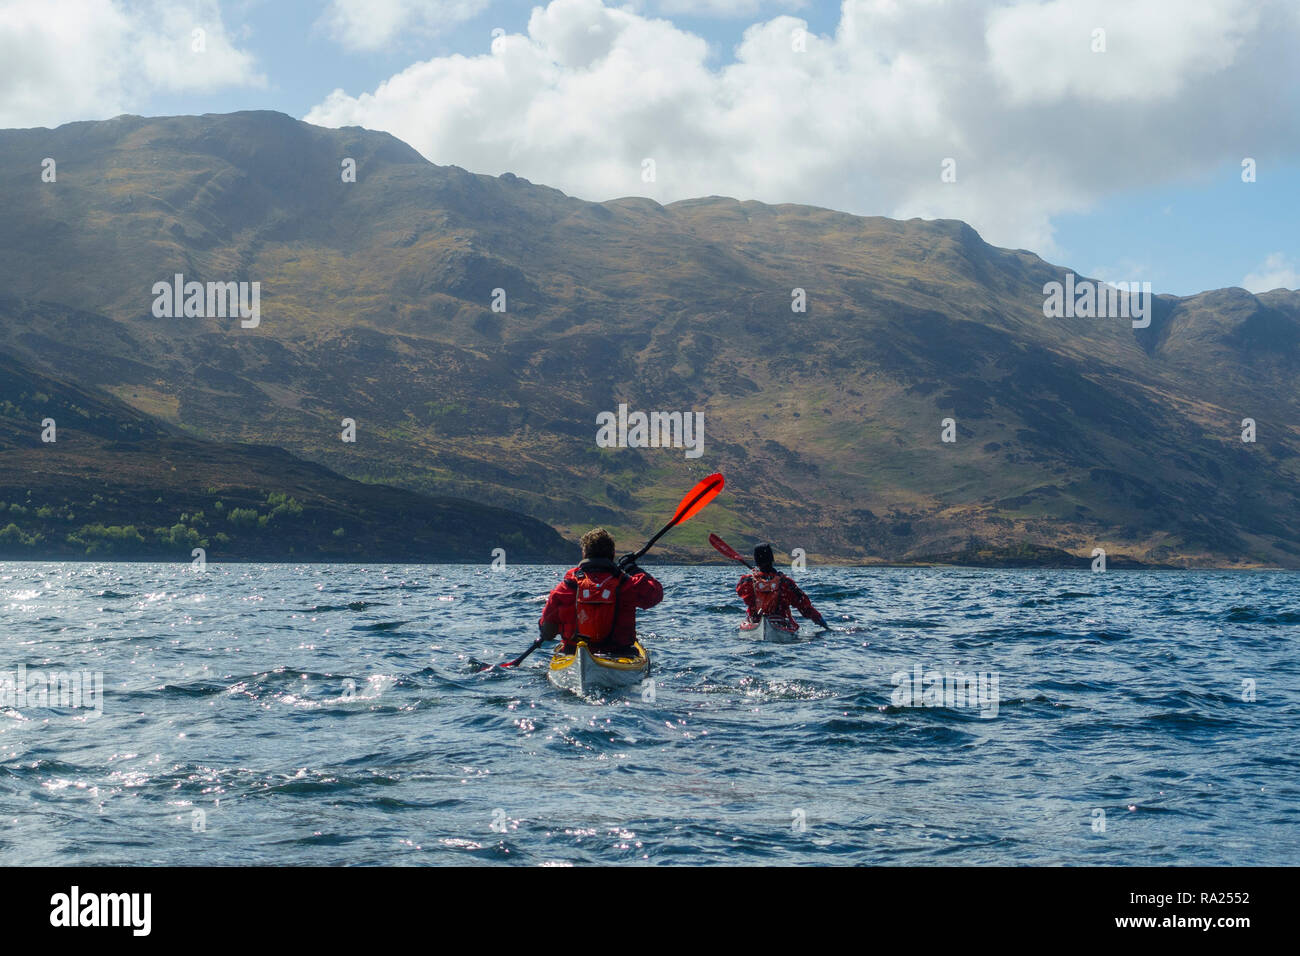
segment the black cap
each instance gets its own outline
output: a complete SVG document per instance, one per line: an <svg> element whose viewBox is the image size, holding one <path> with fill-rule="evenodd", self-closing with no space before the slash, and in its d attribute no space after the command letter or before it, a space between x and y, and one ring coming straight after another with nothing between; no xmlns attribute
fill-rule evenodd
<svg viewBox="0 0 1300 956"><path fill-rule="evenodd" d="M757 566L761 569L766 570L772 568L774 557L773 550L770 544L764 544L757 546L754 550L754 559Z"/></svg>

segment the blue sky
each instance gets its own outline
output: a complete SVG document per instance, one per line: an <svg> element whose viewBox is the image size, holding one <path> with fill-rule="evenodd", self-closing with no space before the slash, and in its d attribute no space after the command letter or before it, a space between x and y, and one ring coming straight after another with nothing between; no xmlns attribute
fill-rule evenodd
<svg viewBox="0 0 1300 956"><path fill-rule="evenodd" d="M273 109L328 125L360 125L392 131L433 160L492 174L510 171L591 200L639 193L664 201L711 193L770 201L809 202L861 214L964 218L995 244L1027 248L1089 276L1151 282L1156 291L1185 294L1231 285L1300 286L1300 78L1293 53L1300 36L1300 5L1264 0L1084 0L1074 5L1026 0L945 4L929 0L780 3L767 0L647 0L625 10L596 0L559 0L547 6L508 0L336 0L335 6L303 0L54 0L40 4L8 0L0 14L0 48L63 51L64 66L0 64L0 95L19 89L0 125L46 125L131 112L149 115ZM360 42L356 30L330 24L341 9L365 26L382 6L397 26ZM169 50L200 22L211 35L206 63ZM40 11L75 4L84 15L83 36ZM641 156L655 156L662 174L649 186L639 177ZM1086 49L1096 23L1106 24L1108 49ZM1240 162L1247 155L1258 160L1257 182L1243 183ZM940 161L956 157L957 183L940 183ZM49 95L30 94L32 70L61 70L36 85ZM807 30L806 49L791 53L796 30ZM509 42L494 52L492 30L500 28Z"/></svg>

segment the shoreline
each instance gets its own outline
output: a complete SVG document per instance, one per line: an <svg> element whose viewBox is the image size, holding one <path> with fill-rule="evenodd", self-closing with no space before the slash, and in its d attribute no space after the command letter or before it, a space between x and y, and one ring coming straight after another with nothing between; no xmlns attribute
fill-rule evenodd
<svg viewBox="0 0 1300 956"><path fill-rule="evenodd" d="M1199 572L1258 572L1297 573L1300 569L1269 565L1206 565L1184 566L1135 562L1114 565L1105 571L1092 572L1088 558L1078 558L1078 566L1061 563L969 563L926 560L898 561L829 562L812 565L797 573L806 574L818 569L854 570L945 569L1016 571L1061 570L1103 574L1119 571ZM339 566L482 567L491 571L491 561L431 561L389 560L378 557L362 560L254 558L207 559L208 566L253 565L296 566L301 565ZM0 566L24 564L127 564L190 565L190 558L176 560L157 557L70 557L0 557ZM643 560L648 567L735 567L739 574L741 569L734 562L715 560L674 560ZM573 565L561 562L513 561L506 567L568 567ZM789 568L777 567L789 574ZM580 559L575 555L573 564Z"/></svg>

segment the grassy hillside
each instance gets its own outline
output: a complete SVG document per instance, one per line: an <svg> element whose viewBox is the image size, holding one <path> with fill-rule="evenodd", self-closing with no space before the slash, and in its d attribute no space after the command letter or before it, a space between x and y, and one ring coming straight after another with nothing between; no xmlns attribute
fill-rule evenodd
<svg viewBox="0 0 1300 956"><path fill-rule="evenodd" d="M663 206L640 198L590 204L509 175L494 179L432 164L386 133L319 129L272 112L106 121L0 133L0 194L8 220L0 236L0 344L34 367L104 391L196 438L276 445L353 478L515 508L568 532L605 522L627 539L654 529L679 492L704 472L724 470L730 485L705 524L688 526L665 542L669 554L702 554L708 529L807 550L810 560L890 560L1033 546L1086 555L1098 546L1156 564L1300 566L1300 397L1300 293L1220 290L1188 298L1160 297L1150 329L1119 319L1044 319L1042 286L1070 271L1027 252L991 248L963 222L898 221L711 197ZM154 319L150 287L180 271L188 279L261 281L262 325L242 330L233 319ZM598 449L595 416L622 403L646 411L703 411L705 455L688 460L680 449ZM58 159L58 183L40 182L39 160ZM357 421L356 444L338 441L343 417ZM1244 417L1257 420L1258 442L1239 441ZM356 159L358 182L341 182L340 162ZM940 441L946 417L956 419L957 442ZM791 313L793 289L806 293L807 313ZM494 289L505 291L506 312L491 311Z"/></svg>
<svg viewBox="0 0 1300 956"><path fill-rule="evenodd" d="M204 548L208 560L397 561L490 561L492 548L505 548L508 561L557 561L571 557L574 549L546 525L523 516L469 502L431 499L409 491L351 481L275 448L203 441L171 433L123 404L31 370L0 355L0 527L0 559L98 558L190 561L194 548ZM54 421L53 443L41 440L45 421Z"/></svg>

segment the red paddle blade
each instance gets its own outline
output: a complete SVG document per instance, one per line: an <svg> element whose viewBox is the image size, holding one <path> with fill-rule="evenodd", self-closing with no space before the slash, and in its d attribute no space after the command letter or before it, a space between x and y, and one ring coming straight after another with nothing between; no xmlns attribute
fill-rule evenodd
<svg viewBox="0 0 1300 956"><path fill-rule="evenodd" d="M721 473L715 473L700 481L682 500L670 524L674 525L682 523L689 519L700 511L707 505L723 490L725 479Z"/></svg>
<svg viewBox="0 0 1300 956"><path fill-rule="evenodd" d="M714 548L725 556L743 563L747 563L743 556L721 539L718 535L711 533L708 538L709 542Z"/></svg>

